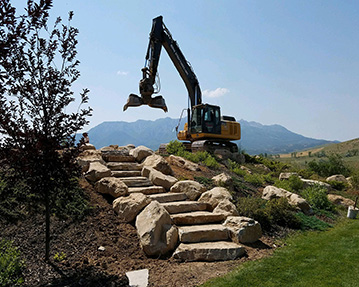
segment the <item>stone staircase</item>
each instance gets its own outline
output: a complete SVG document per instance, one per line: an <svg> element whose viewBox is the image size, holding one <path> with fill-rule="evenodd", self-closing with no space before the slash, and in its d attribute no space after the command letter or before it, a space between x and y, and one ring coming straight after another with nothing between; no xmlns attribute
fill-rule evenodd
<svg viewBox="0 0 359 287"><path fill-rule="evenodd" d="M134 156L129 155L113 157L109 156L104 156L102 152L102 157L106 162L106 166L111 172L111 176L119 179L128 187L128 194L137 193L145 194L150 201L157 201L168 213L173 224L176 228L178 232L178 238L177 247L173 254L173 258L183 261L214 261L233 260L241 256L245 253L244 247L232 241L231 236L230 229L222 224L226 220L227 216L225 213L215 212L209 203L195 200L190 200L184 192L168 192L163 186L153 185L150 179L140 174L144 166L137 162Z"/></svg>

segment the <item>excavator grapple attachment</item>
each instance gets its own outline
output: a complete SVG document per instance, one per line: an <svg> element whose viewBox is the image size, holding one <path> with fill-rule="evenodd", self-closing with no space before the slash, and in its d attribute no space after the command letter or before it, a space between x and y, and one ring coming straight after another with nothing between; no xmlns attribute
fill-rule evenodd
<svg viewBox="0 0 359 287"><path fill-rule="evenodd" d="M166 113L168 109L162 96L157 96L152 98L150 95L141 95L141 97L134 94L130 94L126 104L124 105L123 110L123 111L127 110L128 107L137 107L143 105L147 105L153 108L158 108L163 109Z"/></svg>

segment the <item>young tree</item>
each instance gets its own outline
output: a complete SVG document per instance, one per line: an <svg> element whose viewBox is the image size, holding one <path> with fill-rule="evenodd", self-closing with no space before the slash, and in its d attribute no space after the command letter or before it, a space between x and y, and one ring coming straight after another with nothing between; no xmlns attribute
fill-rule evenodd
<svg viewBox="0 0 359 287"><path fill-rule="evenodd" d="M76 58L76 52L78 29L69 25L74 14L69 12L68 25L62 24L61 18L57 18L52 29L48 28L49 11L52 6L52 0L39 0L38 4L32 0L28 0L24 15L17 16L9 0L1 0L0 5L0 163L15 172L18 177L24 179L37 200L45 206L46 230L46 238L45 259L49 260L50 240L50 219L51 207L61 189L61 195L72 183L73 177L79 174L79 169L75 161L78 151L75 145L75 133L88 124L87 117L91 115L91 108L80 109L81 105L88 102L88 89L84 89L80 95L80 106L76 112L67 113L66 108L75 101L74 93L71 89L71 85L77 80L80 74L77 69L79 62Z"/></svg>

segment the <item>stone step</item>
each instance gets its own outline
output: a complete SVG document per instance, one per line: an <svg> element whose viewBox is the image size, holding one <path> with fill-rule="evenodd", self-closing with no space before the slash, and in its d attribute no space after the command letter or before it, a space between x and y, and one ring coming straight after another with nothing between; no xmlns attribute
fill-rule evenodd
<svg viewBox="0 0 359 287"><path fill-rule="evenodd" d="M188 212L195 211L202 211L207 210L208 206L207 203L203 202L193 201L175 201L177 202L172 202L162 203L162 207L163 205L167 211L171 214L175 214Z"/></svg>
<svg viewBox="0 0 359 287"><path fill-rule="evenodd" d="M142 165L137 163L129 162L108 162L107 165L108 168L114 171L141 171L142 169Z"/></svg>
<svg viewBox="0 0 359 287"><path fill-rule="evenodd" d="M226 217L224 214L220 213L214 213L206 211L196 211L194 212L172 214L171 217L174 224L179 225L191 225L200 224L213 223L217 223L223 221Z"/></svg>
<svg viewBox="0 0 359 287"><path fill-rule="evenodd" d="M151 195L149 196L152 197L152 195L156 195L161 193L165 193L167 191L161 186L148 186L146 187L129 187L128 190L129 193L142 193L147 195Z"/></svg>
<svg viewBox="0 0 359 287"><path fill-rule="evenodd" d="M124 170L126 171L112 171L112 176L115 177L130 177L141 176L141 171L137 170L138 171L128 171Z"/></svg>
<svg viewBox="0 0 359 287"><path fill-rule="evenodd" d="M163 194L154 194L150 195L150 198L154 200L156 200L160 203L173 202L178 201L182 201L187 199L187 197L185 193L165 193Z"/></svg>
<svg viewBox="0 0 359 287"><path fill-rule="evenodd" d="M245 254L245 248L233 242L219 241L216 242L210 242L192 243L188 244L184 243L181 243L176 250L173 255L174 258L183 261L218 261L233 260Z"/></svg>
<svg viewBox="0 0 359 287"><path fill-rule="evenodd" d="M144 177L124 177L120 179L129 187L142 187L151 186L153 185L151 181L148 178Z"/></svg>
<svg viewBox="0 0 359 287"><path fill-rule="evenodd" d="M178 228L179 238L182 243L193 243L197 242L216 241L222 241L229 240L230 238L229 230L224 226L220 224L209 224L207 225L202 225L182 226Z"/></svg>

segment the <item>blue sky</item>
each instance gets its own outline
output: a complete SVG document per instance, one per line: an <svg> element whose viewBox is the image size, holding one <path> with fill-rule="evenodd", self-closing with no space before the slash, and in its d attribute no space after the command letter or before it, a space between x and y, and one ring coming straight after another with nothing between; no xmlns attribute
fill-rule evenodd
<svg viewBox="0 0 359 287"><path fill-rule="evenodd" d="M165 23L198 77L204 96L204 102L221 105L222 114L265 124L280 124L292 131L309 137L343 141L359 137L359 1L279 1L201 0L164 1L82 0L55 0L51 14L54 18L60 16L66 20L68 11L75 11L72 25L80 29L78 51L81 76L73 87L76 92L86 87L90 89L90 105L94 110L89 129L105 121L135 121L139 119L153 120L164 117L178 118L183 108L187 108L187 91L173 64L163 49L159 66L161 85L161 95L165 98L169 112L165 114L162 110L147 107L129 108L125 113L121 110L130 93L138 94L138 83L140 79L153 18L162 15ZM11 2L22 11L26 0L15 0Z"/></svg>

